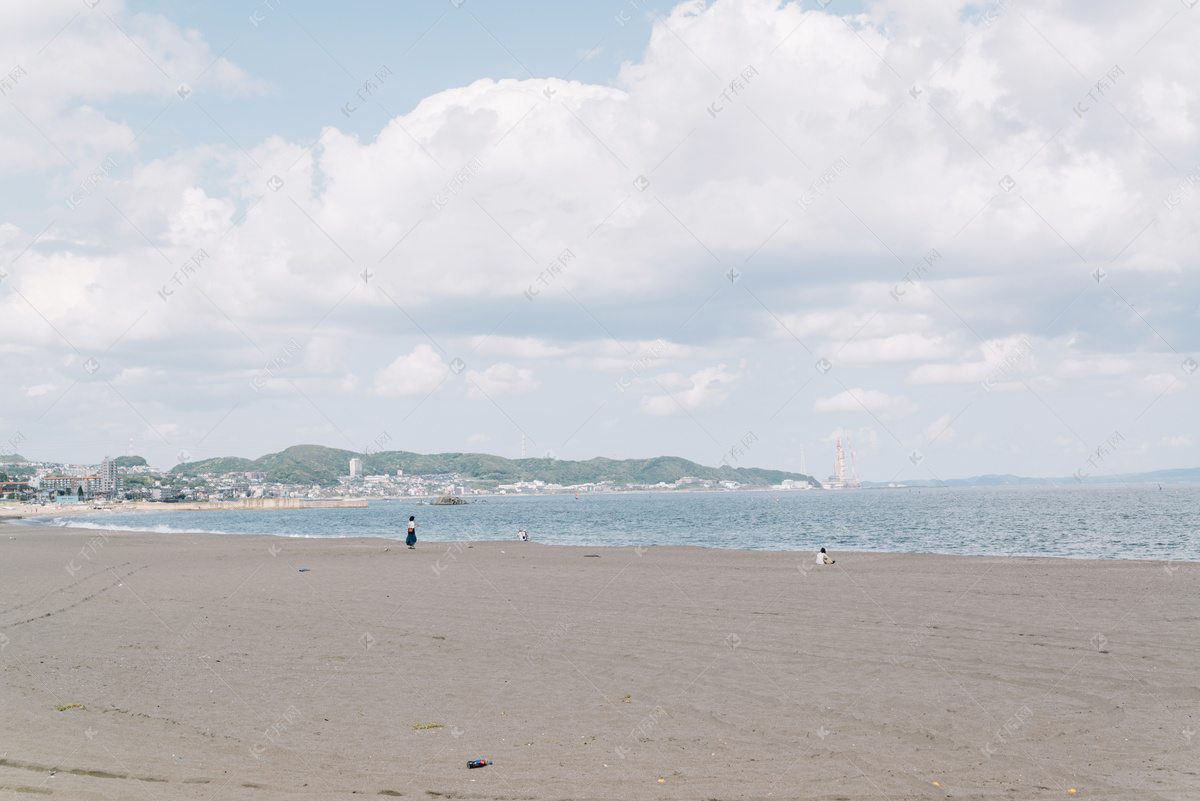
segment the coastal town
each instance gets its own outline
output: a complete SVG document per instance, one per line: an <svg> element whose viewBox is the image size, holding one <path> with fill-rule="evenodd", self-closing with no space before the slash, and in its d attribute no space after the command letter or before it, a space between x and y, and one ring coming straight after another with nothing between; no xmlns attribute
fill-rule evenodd
<svg viewBox="0 0 1200 801"><path fill-rule="evenodd" d="M297 499L306 501L453 497L466 499L474 496L665 491L740 491L752 489L799 490L812 489L810 482L787 479L768 487L752 487L737 481L683 476L674 480L643 483L608 480L568 484L533 479L508 482L476 478L456 472L408 474L401 468L393 474L367 474L361 458L348 459L344 475L336 477L336 483L290 483L270 480L267 471L203 472L191 475L156 469L139 456L104 457L97 465L31 461L13 455L0 459L0 498L9 501L49 504L103 506L121 502L186 503L264 499Z"/></svg>

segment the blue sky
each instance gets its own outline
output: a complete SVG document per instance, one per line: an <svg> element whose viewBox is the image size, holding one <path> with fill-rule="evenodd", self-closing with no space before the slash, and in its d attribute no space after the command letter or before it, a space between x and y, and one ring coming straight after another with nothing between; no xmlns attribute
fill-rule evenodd
<svg viewBox="0 0 1200 801"><path fill-rule="evenodd" d="M1009 4L708 2L607 5L428 3L332 10L315 3L81 4L65 0L19 11L0 39L12 71L0 111L0 336L0 437L28 457L94 461L134 443L156 465L223 454L254 456L304 441L360 450L385 432L396 448L425 452L478 450L516 457L524 433L530 455L641 457L672 453L715 465L750 431L758 440L741 464L799 470L828 474L834 436L851 436L863 478L886 481L1003 472L1039 475L1194 466L1199 456L1192 417L1199 309L1195 273L1196 88L1188 68L1198 21L1173 7L1140 14L1110 3L1015 11ZM1120 445L1098 463L1096 451L1117 432ZM368 96L355 93L386 67Z"/></svg>

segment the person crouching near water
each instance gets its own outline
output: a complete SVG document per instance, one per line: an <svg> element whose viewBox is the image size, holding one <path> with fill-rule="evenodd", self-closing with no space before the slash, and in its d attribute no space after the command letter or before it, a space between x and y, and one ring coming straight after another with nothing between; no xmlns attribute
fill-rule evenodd
<svg viewBox="0 0 1200 801"><path fill-rule="evenodd" d="M410 549L415 549L416 535L416 531L417 525L415 521L415 516L410 516L408 523L406 543Z"/></svg>
<svg viewBox="0 0 1200 801"><path fill-rule="evenodd" d="M834 564L835 561L826 553L826 549L823 546L816 555L816 564L821 565L827 565Z"/></svg>

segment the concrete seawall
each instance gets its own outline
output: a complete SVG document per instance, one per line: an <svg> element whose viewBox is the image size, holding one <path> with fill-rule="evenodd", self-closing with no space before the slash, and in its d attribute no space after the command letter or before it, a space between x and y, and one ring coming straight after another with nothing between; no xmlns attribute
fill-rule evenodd
<svg viewBox="0 0 1200 801"><path fill-rule="evenodd" d="M218 501L187 503L165 503L137 504L136 508L143 510L165 511L256 510L305 509L326 508L368 508L368 500L307 500L295 498L251 498L233 501Z"/></svg>

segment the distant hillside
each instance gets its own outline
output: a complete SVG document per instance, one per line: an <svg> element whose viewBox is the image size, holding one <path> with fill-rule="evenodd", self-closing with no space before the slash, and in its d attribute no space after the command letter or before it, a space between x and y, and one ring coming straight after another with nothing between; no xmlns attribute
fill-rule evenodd
<svg viewBox="0 0 1200 801"><path fill-rule="evenodd" d="M23 463L27 461L24 457L15 453L8 456L0 456L0 464L10 464Z"/></svg>
<svg viewBox="0 0 1200 801"><path fill-rule="evenodd" d="M936 487L1047 486L1085 484L1114 484L1127 483L1131 484L1154 483L1172 484L1185 483L1200 483L1200 468L1181 468L1139 473L1117 474L1090 471L1091 475L1081 476L1082 482L1072 476L1053 478L1022 477L1009 474L999 475L985 475L968 478L939 481L925 480L896 482L913 487ZM886 487L887 483L875 482L862 482L864 487Z"/></svg>
<svg viewBox="0 0 1200 801"><path fill-rule="evenodd" d="M143 457L137 456L118 456L113 460L118 467L123 468L148 466L148 462Z"/></svg>
<svg viewBox="0 0 1200 801"><path fill-rule="evenodd" d="M815 478L797 473L755 468L708 467L677 457L630 460L595 459L579 461L534 458L514 460L487 454L453 453L428 455L399 451L391 451L368 454L313 445L300 445L253 460L236 457L224 457L176 465L170 472L181 477L247 471L265 471L268 482L334 485L339 477L348 475L350 458L362 458L366 474L395 474L398 469L409 475L449 473L501 483L538 480L566 485L607 481L642 484L669 483L686 476L716 480L731 480L754 486L769 486L787 479L808 481L816 486L821 486Z"/></svg>

